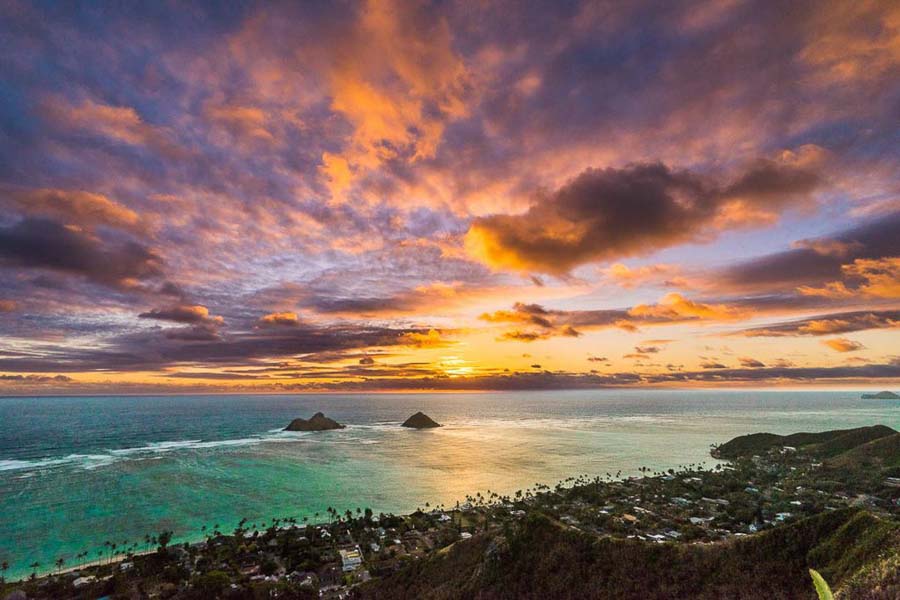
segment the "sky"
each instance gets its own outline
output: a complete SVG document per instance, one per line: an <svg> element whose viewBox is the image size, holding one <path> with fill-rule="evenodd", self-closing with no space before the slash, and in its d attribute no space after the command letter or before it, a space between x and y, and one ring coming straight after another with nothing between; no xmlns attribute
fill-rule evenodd
<svg viewBox="0 0 900 600"><path fill-rule="evenodd" d="M619 386L704 387L836 386L892 388L900 381L900 4L880 1L735 0L599 2L409 1L68 3L0 1L0 394L547 389Z"/></svg>

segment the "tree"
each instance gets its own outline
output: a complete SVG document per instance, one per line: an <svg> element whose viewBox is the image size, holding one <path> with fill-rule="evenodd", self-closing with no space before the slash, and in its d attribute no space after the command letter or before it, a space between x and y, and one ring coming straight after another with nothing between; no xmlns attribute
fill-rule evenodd
<svg viewBox="0 0 900 600"><path fill-rule="evenodd" d="M173 536L173 532L164 530L159 533L157 537L158 542L160 551L165 551L167 547Z"/></svg>
<svg viewBox="0 0 900 600"><path fill-rule="evenodd" d="M9 562L4 560L0 565L0 571L2 571L2 576L0 576L0 583L6 582L5 581L5 574L8 569L9 569Z"/></svg>
<svg viewBox="0 0 900 600"><path fill-rule="evenodd" d="M62 568L63 567L65 563L65 559L62 557L58 557L55 562L58 572L61 572Z"/></svg>
<svg viewBox="0 0 900 600"><path fill-rule="evenodd" d="M200 598L218 598L225 589L230 583L230 579L228 575L222 571L218 570L213 570L198 577L195 581L195 587L200 594Z"/></svg>

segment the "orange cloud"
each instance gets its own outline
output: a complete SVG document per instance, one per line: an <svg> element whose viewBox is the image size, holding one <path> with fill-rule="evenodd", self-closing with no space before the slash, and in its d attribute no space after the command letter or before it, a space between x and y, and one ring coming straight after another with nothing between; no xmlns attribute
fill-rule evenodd
<svg viewBox="0 0 900 600"><path fill-rule="evenodd" d="M78 190L67 190L51 188L38 188L32 189L8 188L4 189L6 201L13 204L20 210L29 213L56 217L68 224L81 226L99 224L110 225L125 228L136 228L141 220L136 212L102 195Z"/></svg>
<svg viewBox="0 0 900 600"><path fill-rule="evenodd" d="M822 287L801 286L797 288L799 293L809 296L819 296L829 298L848 298L856 296L865 296L892 299L900 298L900 257L886 257L875 259L857 259L852 263L841 266L845 279L858 284L854 287L850 287L843 281L828 282Z"/></svg>
<svg viewBox="0 0 900 600"><path fill-rule="evenodd" d="M838 352L844 353L857 351L864 348L864 347L861 343L850 340L846 338L832 338L834 339L824 340L822 343Z"/></svg>
<svg viewBox="0 0 900 600"><path fill-rule="evenodd" d="M900 257L888 257L877 259L856 259L852 264L841 266L845 276L862 279L866 282L859 286L860 293L870 296L884 298L900 298Z"/></svg>
<svg viewBox="0 0 900 600"><path fill-rule="evenodd" d="M746 311L735 307L722 304L709 304L692 301L677 293L670 293L663 297L656 305L636 305L627 312L631 316L641 318L654 318L672 321L698 319L709 320L730 320L740 318L746 315Z"/></svg>
<svg viewBox="0 0 900 600"><path fill-rule="evenodd" d="M45 103L48 115L64 127L92 132L114 140L135 146L150 146L170 157L181 157L185 152L175 144L165 130L145 122L133 108L125 106L115 106L98 103L87 99L79 105L73 105L59 99L52 99Z"/></svg>
<svg viewBox="0 0 900 600"><path fill-rule="evenodd" d="M632 288L650 282L663 281L667 284L678 285L685 283L681 279L673 276L680 270L675 266L666 264L657 264L631 268L621 263L614 263L601 271L607 278L624 288Z"/></svg>
<svg viewBox="0 0 900 600"><path fill-rule="evenodd" d="M13 312L18 308L18 304L14 301L10 300L0 300L0 312Z"/></svg>
<svg viewBox="0 0 900 600"><path fill-rule="evenodd" d="M334 62L329 76L332 99L331 108L345 117L353 127L353 133L345 150L339 155L324 153L322 171L336 200L358 174L375 168L386 161L399 159L411 162L434 156L447 122L464 116L467 112L465 97L471 85L465 65L452 49L450 29L444 19L435 19L418 4L396 2L392 0L369 0L362 9L354 29L335 51Z"/></svg>
<svg viewBox="0 0 900 600"><path fill-rule="evenodd" d="M259 319L258 324L261 326L296 326L300 323L298 315L295 312L276 312L265 315Z"/></svg>
<svg viewBox="0 0 900 600"><path fill-rule="evenodd" d="M445 339L439 331L432 329L425 333L415 332L400 333L399 340L401 344L417 348L433 348L446 347L454 342Z"/></svg>

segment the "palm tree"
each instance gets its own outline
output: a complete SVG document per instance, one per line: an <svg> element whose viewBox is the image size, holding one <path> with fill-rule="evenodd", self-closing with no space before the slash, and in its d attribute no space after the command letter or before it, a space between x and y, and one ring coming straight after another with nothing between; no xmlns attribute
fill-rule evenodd
<svg viewBox="0 0 900 600"><path fill-rule="evenodd" d="M57 566L58 573L61 573L62 568L65 563L65 559L62 557L58 557L55 562L56 568Z"/></svg>
<svg viewBox="0 0 900 600"><path fill-rule="evenodd" d="M31 570L32 568L31 579L36 579L37 575L37 570L41 567L41 563L36 561L30 565Z"/></svg>
<svg viewBox="0 0 900 600"><path fill-rule="evenodd" d="M0 571L4 575L0 576L0 582L5 582L5 574L8 569L9 569L9 562L4 560L0 565Z"/></svg>

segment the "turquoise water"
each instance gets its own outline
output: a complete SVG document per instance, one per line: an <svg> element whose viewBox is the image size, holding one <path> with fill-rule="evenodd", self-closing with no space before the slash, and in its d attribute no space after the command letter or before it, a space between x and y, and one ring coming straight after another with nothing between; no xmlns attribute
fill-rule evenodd
<svg viewBox="0 0 900 600"><path fill-rule="evenodd" d="M657 469L707 461L709 444L759 430L784 433L883 423L900 429L900 401L861 400L858 392L599 391L438 394L0 398L0 559L10 562L9 576L25 575L35 560L48 568L60 555L70 563L77 552L89 550L92 558L105 541L135 541L166 528L174 530L178 540L200 539L202 527L218 524L229 531L242 516L257 522L274 517L324 515L326 508L370 507L376 512L408 512L427 503L450 505L478 491L509 493L540 483L552 484L572 475L636 474L642 465ZM293 417L307 417L319 410L349 426L344 431L288 433L280 431ZM397 426L418 409L446 425L439 430L415 431Z"/></svg>

